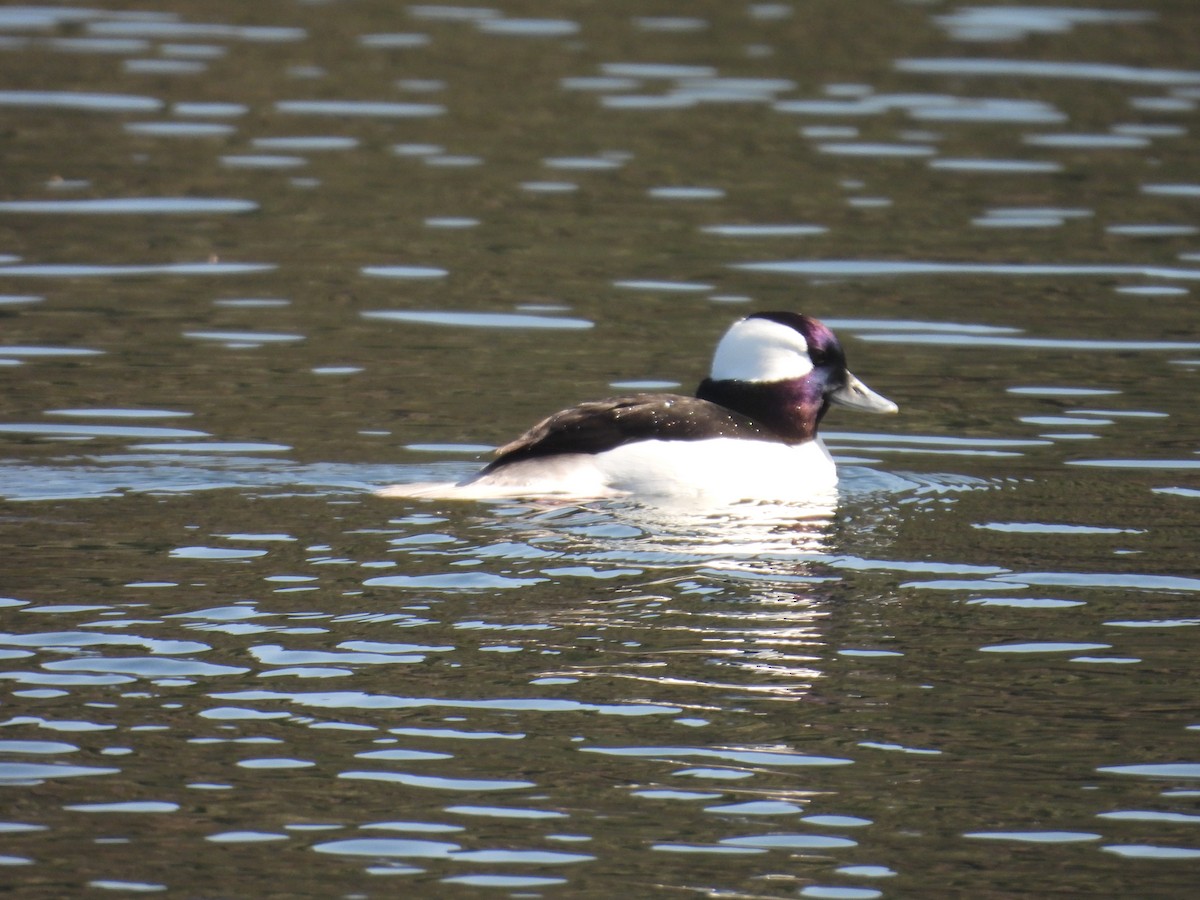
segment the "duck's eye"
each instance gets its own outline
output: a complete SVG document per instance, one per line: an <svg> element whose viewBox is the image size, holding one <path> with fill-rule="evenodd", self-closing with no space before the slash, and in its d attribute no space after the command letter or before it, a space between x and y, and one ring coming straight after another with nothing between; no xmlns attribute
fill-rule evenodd
<svg viewBox="0 0 1200 900"><path fill-rule="evenodd" d="M811 348L809 351L810 360L814 366L822 366L828 363L829 359L828 355L823 349L817 348Z"/></svg>

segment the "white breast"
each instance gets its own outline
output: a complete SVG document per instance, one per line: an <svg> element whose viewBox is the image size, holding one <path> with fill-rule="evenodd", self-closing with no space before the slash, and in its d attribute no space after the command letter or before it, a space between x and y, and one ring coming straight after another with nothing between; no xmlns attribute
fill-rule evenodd
<svg viewBox="0 0 1200 900"><path fill-rule="evenodd" d="M773 442L721 437L694 441L653 440L630 443L599 454L561 454L513 463L459 485L447 484L398 485L381 492L385 496L417 496L467 499L560 497L577 499L632 496L649 500L707 504L728 504L742 500L803 501L828 494L837 481L835 464L820 439L796 446Z"/></svg>
<svg viewBox="0 0 1200 900"><path fill-rule="evenodd" d="M837 481L836 466L820 439L795 446L774 442L721 437L687 442L651 440L624 445L594 458L607 483L619 491L645 497L693 498L702 502L726 503L741 500L801 500L829 490Z"/></svg>
<svg viewBox="0 0 1200 900"><path fill-rule="evenodd" d="M743 500L802 502L828 497L837 482L836 466L821 440L793 446L775 442L723 437L692 441L649 440L630 443L599 454L562 454L512 463L461 484L422 484L396 485L378 492L383 496L464 499L523 498L554 497L580 499L631 496L651 501L705 505L731 504Z"/></svg>

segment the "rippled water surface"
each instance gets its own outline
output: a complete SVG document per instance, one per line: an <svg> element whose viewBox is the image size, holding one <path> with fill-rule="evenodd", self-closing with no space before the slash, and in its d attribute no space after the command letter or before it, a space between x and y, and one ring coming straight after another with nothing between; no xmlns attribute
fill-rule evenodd
<svg viewBox="0 0 1200 900"><path fill-rule="evenodd" d="M0 858L9 895L34 898L163 892L185 897L700 896L807 897L1192 896L1200 874L1200 705L1197 700L1200 325L1194 312L1200 272L1198 10L1171 0L1086 7L890 2L503 3L490 8L374 2L184 2L0 7L0 542ZM808 510L675 511L611 502L571 505L382 501L370 491L388 483L460 477L539 416L572 402L635 389L692 389L718 336L737 315L776 307L818 315L839 331L855 371L902 408L887 421L835 410L824 431L843 473L838 500Z"/></svg>

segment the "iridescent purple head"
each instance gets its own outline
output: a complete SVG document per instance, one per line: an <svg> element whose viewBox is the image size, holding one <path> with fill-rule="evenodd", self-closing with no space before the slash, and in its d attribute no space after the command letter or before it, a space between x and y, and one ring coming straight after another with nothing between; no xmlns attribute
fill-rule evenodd
<svg viewBox="0 0 1200 900"><path fill-rule="evenodd" d="M896 412L895 404L870 390L847 370L844 351L832 330L814 318L786 311L758 312L734 324L720 341L715 352L710 377L702 383L697 395L757 419L789 441L813 439L820 421L831 403L872 412Z"/></svg>

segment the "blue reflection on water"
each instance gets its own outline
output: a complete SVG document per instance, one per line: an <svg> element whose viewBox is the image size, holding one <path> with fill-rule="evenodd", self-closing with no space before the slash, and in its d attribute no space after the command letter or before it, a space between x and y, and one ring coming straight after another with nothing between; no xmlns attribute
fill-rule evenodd
<svg viewBox="0 0 1200 900"><path fill-rule="evenodd" d="M499 313L459 311L422 311L384 310L363 312L362 316L369 319L462 327L530 329L556 329L571 330L589 329L594 326L591 321L577 318L554 316L544 316L515 313Z"/></svg>
<svg viewBox="0 0 1200 900"><path fill-rule="evenodd" d="M252 211L260 208L256 202L237 199L190 197L137 197L133 198L27 201L0 201L0 212L51 214L125 214L130 215L240 213Z"/></svg>
<svg viewBox="0 0 1200 900"><path fill-rule="evenodd" d="M155 98L131 95L64 91L4 90L0 93L0 106L77 110L120 113L158 111L163 105L162 101Z"/></svg>

